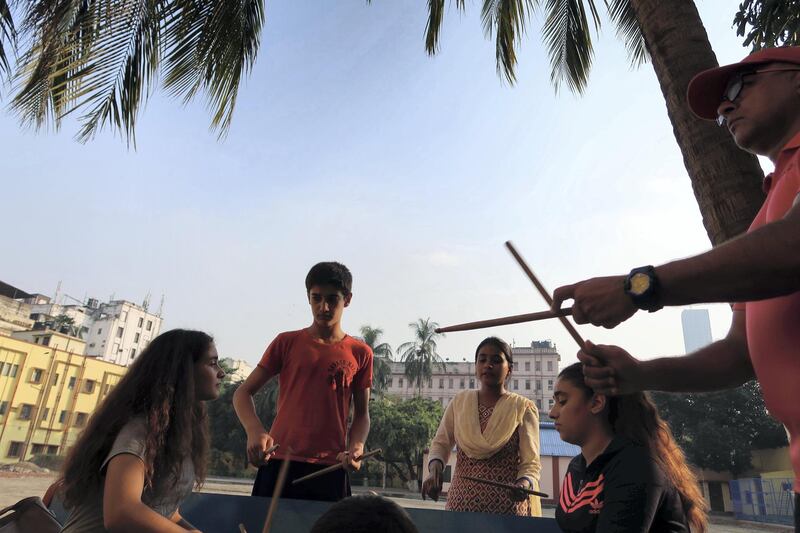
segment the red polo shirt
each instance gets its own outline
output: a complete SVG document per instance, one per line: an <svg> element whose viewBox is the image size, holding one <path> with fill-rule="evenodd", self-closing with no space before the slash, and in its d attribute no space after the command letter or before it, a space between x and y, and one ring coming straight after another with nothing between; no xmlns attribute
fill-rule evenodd
<svg viewBox="0 0 800 533"><path fill-rule="evenodd" d="M757 377L761 385L765 402L770 414L785 425L790 435L790 454L795 477L794 492L800 492L800 291L786 296L759 301L735 304L734 310L745 310L747 339L750 357ZM797 201L800 190L800 134L797 134L784 148L778 158L774 173L765 180L767 198L747 232L751 232L767 224L782 219Z"/></svg>

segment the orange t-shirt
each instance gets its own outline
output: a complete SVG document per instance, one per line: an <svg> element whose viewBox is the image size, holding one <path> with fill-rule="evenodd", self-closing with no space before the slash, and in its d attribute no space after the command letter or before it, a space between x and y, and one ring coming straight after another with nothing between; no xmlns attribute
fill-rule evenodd
<svg viewBox="0 0 800 533"><path fill-rule="evenodd" d="M794 491L800 493L800 397L797 392L800 381L800 291L785 296L758 301L734 304L734 310L745 310L746 330L749 353L757 377L761 385L765 402L770 414L785 425L790 435L790 454L795 476ZM800 133L785 146L777 161L775 172L764 181L768 197L747 232L751 232L767 224L782 219L797 201L800 190Z"/></svg>
<svg viewBox="0 0 800 533"><path fill-rule="evenodd" d="M346 335L342 341L332 345L322 344L313 339L307 330L280 333L267 348L258 365L268 372L269 376L279 375L280 390L276 417L269 433L280 447L275 456L279 458L310 463L337 464L336 454L346 450L347 420L353 390L371 388L373 351L365 343ZM286 453L289 448L293 449L291 456Z"/></svg>

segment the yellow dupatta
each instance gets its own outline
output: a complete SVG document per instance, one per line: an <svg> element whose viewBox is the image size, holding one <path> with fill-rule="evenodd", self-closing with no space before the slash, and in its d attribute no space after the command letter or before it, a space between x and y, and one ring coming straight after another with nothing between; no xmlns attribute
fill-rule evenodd
<svg viewBox="0 0 800 533"><path fill-rule="evenodd" d="M514 433L520 425L527 410L531 409L535 410L530 399L514 393L508 393L502 396L496 404L487 424L485 431L481 432L479 416L478 391L465 391L456 395L452 402L455 417L454 434L457 445L468 457L479 460L489 458L500 450L512 437ZM541 516L541 506L540 497L530 496L529 501L531 516ZM533 479L533 490L538 490L538 480Z"/></svg>

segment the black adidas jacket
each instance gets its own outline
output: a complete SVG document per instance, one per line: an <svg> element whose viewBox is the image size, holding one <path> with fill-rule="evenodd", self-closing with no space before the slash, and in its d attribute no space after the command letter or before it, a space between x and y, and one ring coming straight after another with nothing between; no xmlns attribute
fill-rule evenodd
<svg viewBox="0 0 800 533"><path fill-rule="evenodd" d="M678 492L646 450L621 437L615 437L603 453L587 467L583 456L579 455L572 459L562 485L556 516L559 527L566 533L689 533L688 521Z"/></svg>

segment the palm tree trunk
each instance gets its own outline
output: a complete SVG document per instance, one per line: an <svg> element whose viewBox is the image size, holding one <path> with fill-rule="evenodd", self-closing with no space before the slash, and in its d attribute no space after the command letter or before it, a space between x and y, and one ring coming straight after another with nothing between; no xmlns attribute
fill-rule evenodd
<svg viewBox="0 0 800 533"><path fill-rule="evenodd" d="M707 233L713 245L719 244L745 231L753 220L764 199L761 185L763 174L756 157L738 148L726 130L711 122L697 119L688 108L685 97L689 81L694 75L702 70L715 67L718 63L694 2L683 0L630 0L650 54L653 66L667 105L667 111L690 178Z"/></svg>

